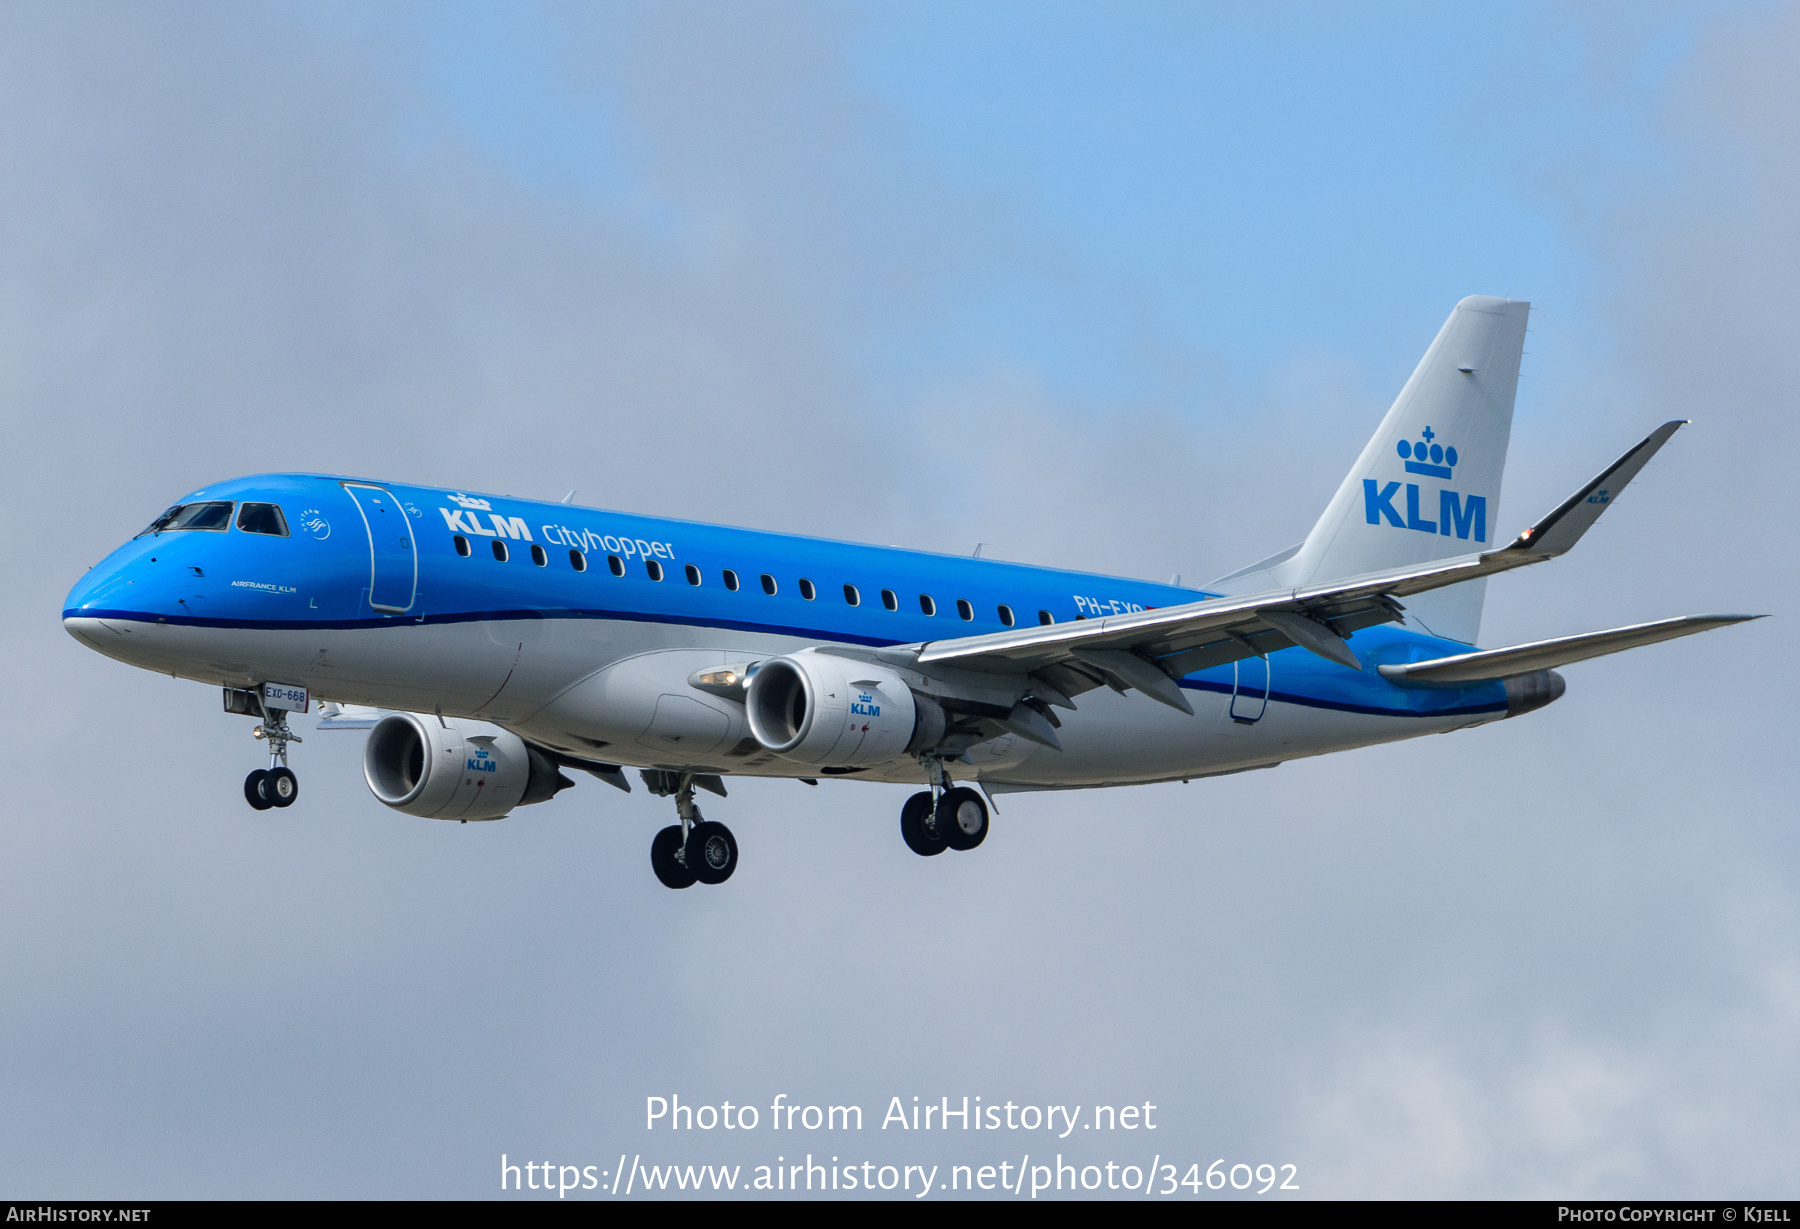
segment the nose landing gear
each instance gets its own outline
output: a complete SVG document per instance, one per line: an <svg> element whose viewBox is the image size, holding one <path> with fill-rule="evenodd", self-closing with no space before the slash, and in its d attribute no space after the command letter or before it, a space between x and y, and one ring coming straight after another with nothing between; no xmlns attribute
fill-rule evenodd
<svg viewBox="0 0 1800 1229"><path fill-rule="evenodd" d="M666 774L679 777L674 793L680 823L661 829L653 840L651 850L652 868L658 880L671 889L683 889L695 883L720 884L731 878L738 861L738 846L730 830L721 823L705 820L693 801L694 773ZM645 778L653 792L666 794L671 791L658 788L647 772Z"/></svg>
<svg viewBox="0 0 1800 1229"><path fill-rule="evenodd" d="M304 741L289 730L285 709L266 710L265 720L252 731L254 738L267 740L269 744L270 768L252 771L245 779L244 790L246 800L254 809L285 808L297 800L299 789L296 775L287 767L287 743Z"/></svg>

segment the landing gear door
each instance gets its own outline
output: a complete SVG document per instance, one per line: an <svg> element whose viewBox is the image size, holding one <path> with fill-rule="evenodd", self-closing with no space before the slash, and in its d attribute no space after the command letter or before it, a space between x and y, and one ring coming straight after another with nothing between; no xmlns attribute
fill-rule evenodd
<svg viewBox="0 0 1800 1229"><path fill-rule="evenodd" d="M1235 662L1235 684L1228 714L1233 722L1242 725L1251 725L1260 720L1265 713L1270 684L1270 663L1266 657L1248 657Z"/></svg>
<svg viewBox="0 0 1800 1229"><path fill-rule="evenodd" d="M360 510L368 533L372 558L369 603L374 609L398 613L409 610L415 599L417 564L413 525L406 511L388 490L368 484L343 483Z"/></svg>

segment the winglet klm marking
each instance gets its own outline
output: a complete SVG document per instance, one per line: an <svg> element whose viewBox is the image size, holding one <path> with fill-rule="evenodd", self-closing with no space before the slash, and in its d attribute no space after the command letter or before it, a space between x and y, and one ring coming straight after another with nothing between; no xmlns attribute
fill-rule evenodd
<svg viewBox="0 0 1800 1229"><path fill-rule="evenodd" d="M1593 524L1624 488L1687 420L1673 420L1662 425L1532 527L1524 531L1506 550L1518 550L1544 557L1552 557L1567 552Z"/></svg>

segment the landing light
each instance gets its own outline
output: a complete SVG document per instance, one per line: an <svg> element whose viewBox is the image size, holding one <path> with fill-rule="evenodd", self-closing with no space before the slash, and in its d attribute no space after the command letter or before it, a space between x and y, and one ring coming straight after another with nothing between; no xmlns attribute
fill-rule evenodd
<svg viewBox="0 0 1800 1229"><path fill-rule="evenodd" d="M750 671L743 667L730 667L699 671L689 676L690 685L700 690L734 700L742 700Z"/></svg>

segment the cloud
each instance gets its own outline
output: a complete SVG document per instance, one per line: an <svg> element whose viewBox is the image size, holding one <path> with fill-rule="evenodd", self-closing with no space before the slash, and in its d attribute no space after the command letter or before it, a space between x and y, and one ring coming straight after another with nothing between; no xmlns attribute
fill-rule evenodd
<svg viewBox="0 0 1800 1229"><path fill-rule="evenodd" d="M1248 384L1129 280L1093 300L1142 313L1128 396L1073 394L1001 342L952 338L966 304L1095 291L1059 235L1005 192L958 181L846 67L855 20L813 7L544 9L543 46L518 53L552 103L603 128L569 189L530 141L496 155L532 113L477 131L415 58L432 24L377 27L258 9L44 7L0 17L0 398L14 462L3 501L16 541L2 563L12 655L0 724L16 762L1 871L0 1147L48 1195L484 1194L500 1151L611 1164L649 1093L764 1103L777 1092L880 1109L892 1095L1074 1103L1157 1101L1181 1153L1298 1164L1308 1193L1701 1194L1754 1189L1793 1154L1794 780L1772 700L1796 674L1770 623L1580 667L1565 701L1524 721L1188 786L1007 799L979 856L917 860L896 839L900 790L746 781L706 808L738 831L746 860L729 892L667 893L649 878L645 847L667 804L590 785L496 825L441 826L381 812L359 784L355 736L307 737L302 808L256 817L234 795L258 749L206 690L122 668L82 650L55 625L56 603L82 569L185 489L269 468L367 473L776 528L887 541L1201 583L1301 537L1383 407L1367 357L1296 345ZM1489 587L1493 644L1712 607L1789 610L1793 581L1767 528L1792 519L1785 362L1792 321L1791 15L1749 13L1706 24L1666 91L1665 168L1604 168L1607 211L1584 232L1608 351L1568 357L1581 312L1538 318L1566 350L1516 442L1504 523L1522 524L1663 416L1697 420L1576 558ZM705 1138L683 1155L744 1157L742 1141ZM941 1139L908 1144L961 1162L972 1147ZM1082 1144L1135 1164L1138 1140Z"/></svg>

